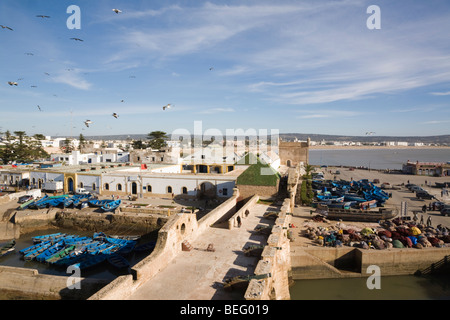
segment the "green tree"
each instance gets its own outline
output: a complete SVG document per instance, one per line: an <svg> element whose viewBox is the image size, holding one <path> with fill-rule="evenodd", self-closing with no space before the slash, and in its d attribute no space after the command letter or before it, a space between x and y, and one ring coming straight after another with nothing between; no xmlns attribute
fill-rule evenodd
<svg viewBox="0 0 450 320"><path fill-rule="evenodd" d="M66 138L63 143L63 146L60 148L64 151L63 152L67 154L72 153L72 152L74 149L72 142L72 139L68 138Z"/></svg>
<svg viewBox="0 0 450 320"><path fill-rule="evenodd" d="M46 139L44 135L42 134L36 134L32 137L35 138L37 140L44 140Z"/></svg>
<svg viewBox="0 0 450 320"><path fill-rule="evenodd" d="M49 154L43 149L40 141L31 138L26 135L25 131L16 131L13 133L17 136L12 136L8 130L5 134L3 142L5 143L5 147L0 150L0 159L3 164L12 163L25 163L32 162L36 160L48 158Z"/></svg>
<svg viewBox="0 0 450 320"><path fill-rule="evenodd" d="M150 140L147 146L153 149L160 150L166 146L167 145L166 140L170 137L168 137L166 132L160 131L154 131L150 133L149 133L147 137Z"/></svg>
<svg viewBox="0 0 450 320"><path fill-rule="evenodd" d="M136 140L132 142L132 145L133 149L146 149L147 146L146 145L142 140Z"/></svg>
<svg viewBox="0 0 450 320"><path fill-rule="evenodd" d="M80 153L82 153L82 149L86 144L87 142L84 136L82 135L84 134L80 134L79 137L79 149Z"/></svg>

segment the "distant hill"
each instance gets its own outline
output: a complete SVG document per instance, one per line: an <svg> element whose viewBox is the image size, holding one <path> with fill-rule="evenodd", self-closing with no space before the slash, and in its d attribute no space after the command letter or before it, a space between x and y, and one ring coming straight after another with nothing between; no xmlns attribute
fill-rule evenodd
<svg viewBox="0 0 450 320"><path fill-rule="evenodd" d="M411 142L434 143L442 145L450 145L450 135L426 136L378 136L374 135L360 136L328 135L320 134L290 133L287 133L279 135L284 140L292 140L297 139L301 141L306 141L308 137L313 141L347 141L370 142L398 141L407 142ZM128 140L126 139L137 140L141 139L146 141L147 137L147 134L124 134L120 135L89 136L84 137L89 140L103 140L107 141L112 140Z"/></svg>
<svg viewBox="0 0 450 320"><path fill-rule="evenodd" d="M308 137L313 141L348 141L371 142L398 141L407 142L411 142L434 143L444 145L450 145L450 135L428 136L376 136L372 135L362 136L351 136L333 135L311 134L290 133L288 134L280 134L281 139L291 140L296 138L302 141L306 141Z"/></svg>

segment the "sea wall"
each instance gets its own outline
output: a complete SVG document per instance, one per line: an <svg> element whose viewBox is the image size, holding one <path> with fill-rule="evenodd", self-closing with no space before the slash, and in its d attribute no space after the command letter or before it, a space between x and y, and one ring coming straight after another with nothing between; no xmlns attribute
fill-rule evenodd
<svg viewBox="0 0 450 320"><path fill-rule="evenodd" d="M292 276L293 280L316 279L323 279L366 276L368 267L372 265L379 266L382 276L397 275L412 275L418 270L426 268L432 264L442 260L445 256L450 255L450 248L433 248L417 249L413 248L397 249L375 250L366 250L358 248L345 247L341 248L308 247L304 248L295 248L291 254Z"/></svg>
<svg viewBox="0 0 450 320"><path fill-rule="evenodd" d="M14 224L10 222L0 222L0 240L4 240L17 239L20 237L20 226Z"/></svg>
<svg viewBox="0 0 450 320"><path fill-rule="evenodd" d="M244 296L246 300L290 300L289 286L291 262L290 259L290 242L288 234L288 229L291 219L290 209L291 205L291 200L287 197L284 201L268 239L260 260L257 265L255 271L255 276L260 278L250 280L249 284Z"/></svg>
<svg viewBox="0 0 450 320"><path fill-rule="evenodd" d="M56 276L41 274L35 269L0 266L0 288L3 295L10 295L14 297L33 299L58 300L63 299L86 299L106 285L106 280L79 278L73 281L67 276ZM73 289L69 289L68 285L73 287ZM79 287L75 286L78 282Z"/></svg>

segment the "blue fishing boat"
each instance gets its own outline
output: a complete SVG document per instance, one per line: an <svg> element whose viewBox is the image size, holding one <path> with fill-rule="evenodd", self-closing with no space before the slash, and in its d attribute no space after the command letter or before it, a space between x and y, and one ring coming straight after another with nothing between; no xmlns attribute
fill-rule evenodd
<svg viewBox="0 0 450 320"><path fill-rule="evenodd" d="M58 241L47 249L45 250L37 256L36 255L35 259L40 262L44 262L47 258L61 250L63 247L64 249L64 245L63 241Z"/></svg>
<svg viewBox="0 0 450 320"><path fill-rule="evenodd" d="M107 256L108 255L95 255L85 254L80 257L77 262L73 264L73 266L79 268L79 269L84 270L97 265L101 263L106 260Z"/></svg>
<svg viewBox="0 0 450 320"><path fill-rule="evenodd" d="M346 201L350 201L365 202L368 200L356 194L344 194L344 200Z"/></svg>
<svg viewBox="0 0 450 320"><path fill-rule="evenodd" d="M120 206L121 202L121 200L119 199L106 204L101 207L102 210L106 212L110 212L115 210Z"/></svg>
<svg viewBox="0 0 450 320"><path fill-rule="evenodd" d="M156 243L155 241L152 241L142 244L139 245L134 248L134 251L137 252L141 252L150 251L154 249L156 245Z"/></svg>
<svg viewBox="0 0 450 320"><path fill-rule="evenodd" d="M107 257L107 261L113 266L118 269L124 269L129 267L130 265L129 261L125 258L119 254L112 254Z"/></svg>
<svg viewBox="0 0 450 320"><path fill-rule="evenodd" d="M75 249L75 246L73 245L69 246L67 246L58 251L49 257L48 256L45 260L45 262L52 264L56 263L59 260L65 257L72 251Z"/></svg>
<svg viewBox="0 0 450 320"><path fill-rule="evenodd" d="M31 208L37 208L38 205L44 202L48 199L48 195L45 195L45 196L40 199L39 199L35 201L28 206Z"/></svg>
<svg viewBox="0 0 450 320"><path fill-rule="evenodd" d="M114 201L115 200L105 200L91 199L93 200L89 200L88 202L91 207L100 207L104 206L104 205Z"/></svg>
<svg viewBox="0 0 450 320"><path fill-rule="evenodd" d="M66 236L68 235L64 233L53 233L55 234L51 234L45 235L32 237L32 241L35 243L44 242L42 241L56 240Z"/></svg>

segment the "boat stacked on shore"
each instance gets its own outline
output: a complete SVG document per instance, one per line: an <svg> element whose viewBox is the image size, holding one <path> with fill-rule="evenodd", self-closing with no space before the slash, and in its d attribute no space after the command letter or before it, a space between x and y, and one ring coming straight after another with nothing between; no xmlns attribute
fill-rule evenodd
<svg viewBox="0 0 450 320"><path fill-rule="evenodd" d="M370 221L375 222L381 220L393 219L399 212L395 209L384 208L386 201L390 198L390 194L366 179L357 181L335 180L312 180L312 186L316 200L312 205L316 210L317 213L325 216L329 219L345 220L350 221ZM379 210L371 210L377 208Z"/></svg>
<svg viewBox="0 0 450 320"><path fill-rule="evenodd" d="M70 196L66 194L64 195L50 196L46 195L39 199L32 199L22 204L18 208L18 210L33 209L41 209L54 207L71 208L69 207L78 208L76 207L83 208L89 206L99 208L104 212L112 212L119 208L122 203L120 199L112 200L107 199L105 200L101 200L95 199L92 194L77 194Z"/></svg>
<svg viewBox="0 0 450 320"><path fill-rule="evenodd" d="M74 266L84 270L99 264L106 260L115 267L120 268L124 268L130 266L125 256L133 251L137 243L137 239L122 238L105 235L104 233L95 233L92 238L66 234L62 233L56 233L47 235L32 237L34 245L18 251L23 255L23 260L30 261L32 260L61 267Z"/></svg>

